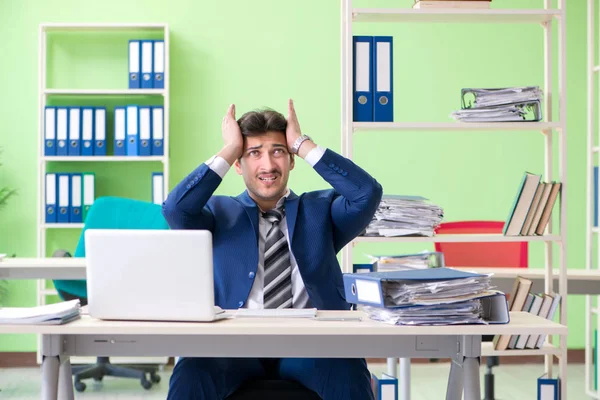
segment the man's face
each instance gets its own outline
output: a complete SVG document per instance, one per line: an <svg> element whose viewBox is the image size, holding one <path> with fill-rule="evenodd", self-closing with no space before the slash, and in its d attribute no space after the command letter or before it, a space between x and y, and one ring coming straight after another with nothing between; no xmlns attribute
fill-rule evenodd
<svg viewBox="0 0 600 400"><path fill-rule="evenodd" d="M235 162L235 167L238 174L242 175L247 188L253 198L260 201L278 201L286 192L289 173L294 167L294 161L288 150L284 133L270 131L265 134L258 136L244 138L244 150L241 158Z"/></svg>

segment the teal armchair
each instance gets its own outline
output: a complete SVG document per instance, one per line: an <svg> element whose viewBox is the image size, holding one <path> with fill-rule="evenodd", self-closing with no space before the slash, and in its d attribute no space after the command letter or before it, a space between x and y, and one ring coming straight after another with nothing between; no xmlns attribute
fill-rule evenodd
<svg viewBox="0 0 600 400"><path fill-rule="evenodd" d="M73 257L85 257L85 230L90 229L170 229L162 214L161 206L153 203L130 199L115 197L101 197L95 200L88 213ZM93 378L99 382L105 376L114 376L134 378L140 379L141 385L148 390L153 384L160 382L160 377L157 373L157 366L146 366L142 365L128 366L118 366L110 364L108 357L98 357L96 364L73 367L75 389L80 392L85 391L86 385L80 380L88 378ZM54 284L62 300L80 299L82 305L87 305L87 289L85 280L55 280ZM146 373L150 374L150 380L146 379Z"/></svg>

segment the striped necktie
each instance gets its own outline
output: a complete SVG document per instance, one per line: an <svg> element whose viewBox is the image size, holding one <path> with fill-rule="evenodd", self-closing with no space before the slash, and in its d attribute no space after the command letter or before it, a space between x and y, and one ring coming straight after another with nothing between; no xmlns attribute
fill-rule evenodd
<svg viewBox="0 0 600 400"><path fill-rule="evenodd" d="M284 211L279 209L273 209L263 214L263 218L272 224L267 234L265 243L264 266L264 273L263 306L266 309L283 308L292 308L292 297L291 266L288 243L285 236L278 225L284 216Z"/></svg>

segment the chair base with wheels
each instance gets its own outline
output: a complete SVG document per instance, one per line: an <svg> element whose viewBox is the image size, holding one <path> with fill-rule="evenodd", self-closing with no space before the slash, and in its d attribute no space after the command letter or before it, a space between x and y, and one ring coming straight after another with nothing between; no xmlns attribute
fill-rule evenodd
<svg viewBox="0 0 600 400"><path fill-rule="evenodd" d="M86 384L80 380L92 378L96 381L101 381L106 376L122 377L139 379L141 386L145 389L150 389L153 383L159 383L161 378L157 373L158 371L157 366L131 365L115 365L111 364L108 357L97 357L97 364L91 365L72 366L72 370L74 377L74 387L79 392L83 392L86 388ZM149 374L150 380L146 379L146 374Z"/></svg>

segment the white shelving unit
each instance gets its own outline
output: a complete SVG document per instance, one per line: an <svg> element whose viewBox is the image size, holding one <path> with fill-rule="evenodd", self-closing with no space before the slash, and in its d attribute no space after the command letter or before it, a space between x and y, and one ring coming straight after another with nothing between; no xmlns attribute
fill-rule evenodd
<svg viewBox="0 0 600 400"><path fill-rule="evenodd" d="M84 223L45 223L45 176L48 164L53 163L74 163L123 162L128 163L151 162L160 162L162 167L164 188L163 193L168 193L170 164L169 159L169 121L170 117L169 60L170 49L168 24L141 24L135 23L129 24L115 23L100 24L92 23L76 24L68 23L41 23L39 27L38 57L39 61L38 99L38 189L37 232L37 256L41 258L46 257L46 231L53 229L83 229ZM56 96L109 96L113 97L130 96L163 96L163 144L164 156L44 156L44 109L48 102L49 98ZM164 40L165 52L164 79L164 89L130 89L126 88L104 89L56 89L47 87L48 49L48 33L54 32L69 33L93 32L104 33L118 32L131 33L133 40L137 32L147 32L149 31L159 33ZM37 305L46 305L47 296L57 294L56 290L46 288L46 280L37 280ZM112 137L112 126L106 125L107 141ZM95 362L95 358L78 358L77 362ZM136 362L130 358L120 360L117 356L115 362ZM38 362L41 362L40 349L40 342L38 337ZM155 358L154 362L164 362L165 358ZM148 185L152 179L148 176ZM122 45L127 47L127 41ZM143 362L150 362L147 358ZM128 72L124 69L123 74Z"/></svg>
<svg viewBox="0 0 600 400"><path fill-rule="evenodd" d="M600 267L600 251L595 263L593 257L593 247L600 245L600 229L594 226L594 214L598 215L598 209L594 210L594 167L598 165L597 156L600 151L600 130L595 121L597 114L595 108L595 97L594 92L600 88L600 79L598 75L600 65L596 65L596 55L595 46L600 46L600 41L596 39L596 31L595 0L587 0L587 97L588 109L587 118L587 148L588 152L587 183L586 244L586 269L599 271ZM587 395L591 398L600 399L600 387L594 388L594 381L600 382L600 369L594 370L594 330L600 332L600 320L598 316L599 296L586 295L585 334L585 385ZM596 324L592 323L595 318Z"/></svg>
<svg viewBox="0 0 600 400"><path fill-rule="evenodd" d="M560 217L558 230L550 221L545 235L528 237L507 237L500 235L441 235L433 237L401 237L389 238L359 237L342 250L342 272L352 272L352 247L361 243L460 242L513 242L518 241L545 242L545 292L552 292L553 268L556 264L553 259L553 245L558 249L559 283L559 292L562 297L560 311L560 323L566 325L567 294L566 255L566 192L567 188L566 161L566 16L565 12L566 0L558 0L558 9L551 9L551 0L544 0L544 9L456 9L352 8L352 0L341 0L342 129L342 154L352 160L353 154L353 135L371 131L386 131L393 134L417 133L421 131L443 131L449 134L465 132L480 131L484 134L501 133L507 131L539 131L544 135L545 163L545 177L547 181L556 180L562 183L560 202ZM544 36L544 109L545 121L532 123L472 123L384 122L353 122L353 27L355 23L447 23L470 24L506 23L541 24ZM498 352L488 345L483 346L483 355L520 356L545 355L545 372L552 376L553 357L557 357L559 366L558 376L561 380L561 399L567 399L567 335L561 335L558 346L553 345L551 335L541 350L514 350ZM552 28L557 23L558 35L558 120L553 119L553 57ZM401 360L400 367L399 399L406 400L410 399L409 360ZM558 133L558 177L553 178L553 136ZM389 373L396 375L396 363L390 358L388 364Z"/></svg>

